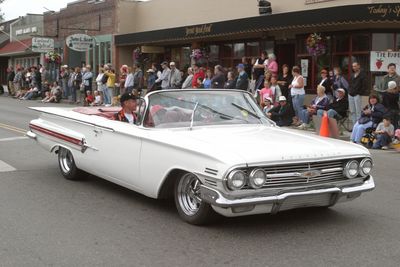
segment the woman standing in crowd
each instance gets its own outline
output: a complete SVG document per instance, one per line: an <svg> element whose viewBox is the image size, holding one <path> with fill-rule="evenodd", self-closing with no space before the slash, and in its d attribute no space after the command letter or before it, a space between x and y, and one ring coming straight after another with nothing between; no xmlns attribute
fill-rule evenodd
<svg viewBox="0 0 400 267"><path fill-rule="evenodd" d="M99 72L96 78L97 89L100 100L100 104L101 104L105 101L104 100L103 94L105 89L105 85L103 83L104 70L101 66L99 69Z"/></svg>
<svg viewBox="0 0 400 267"><path fill-rule="evenodd" d="M278 75L278 63L276 62L276 58L275 54L271 53L270 55L269 53L268 60L267 71L271 72L272 75Z"/></svg>
<svg viewBox="0 0 400 267"><path fill-rule="evenodd" d="M77 104L80 103L81 96L81 92L82 76L81 69L78 67L76 67L73 74L73 83L72 98L72 102Z"/></svg>
<svg viewBox="0 0 400 267"><path fill-rule="evenodd" d="M289 66L287 64L283 64L285 65L282 65L282 73L279 77L278 79L278 83L280 87L283 97L284 95L287 99L291 99L288 97L290 96L289 91L289 86L292 82L293 78L290 72Z"/></svg>
<svg viewBox="0 0 400 267"><path fill-rule="evenodd" d="M211 80L211 88L218 89L223 89L226 81L226 76L225 78L223 67L220 65L216 65L214 68L214 74L215 74Z"/></svg>
<svg viewBox="0 0 400 267"><path fill-rule="evenodd" d="M63 98L67 100L70 94L68 84L69 75L68 71L68 67L67 65L63 65L60 70L60 82L63 94Z"/></svg>
<svg viewBox="0 0 400 267"><path fill-rule="evenodd" d="M123 91L131 94L134 88L134 75L132 69L132 67L128 67L127 69L127 73L126 77L124 81L124 85L125 91ZM121 94L122 96L122 93Z"/></svg>
<svg viewBox="0 0 400 267"><path fill-rule="evenodd" d="M213 77L211 69L207 69L206 73L206 77L203 82L204 88L206 89L210 89L212 84L211 81L212 81L212 77Z"/></svg>
<svg viewBox="0 0 400 267"><path fill-rule="evenodd" d="M120 69L119 81L120 89L120 93L121 95L124 94L127 86L125 84L127 78L128 72L128 66L126 65L122 65Z"/></svg>
<svg viewBox="0 0 400 267"><path fill-rule="evenodd" d="M106 87L108 87L104 90L104 94L105 104L107 106L111 106L113 94L113 89L114 91L116 77L115 70L108 67L104 74L105 75L107 76L107 80Z"/></svg>
<svg viewBox="0 0 400 267"><path fill-rule="evenodd" d="M301 125L300 124L300 114L303 108L304 98L305 98L304 79L300 73L300 69L298 66L294 66L292 70L293 79L291 85L290 83L289 87L291 90L291 96L296 118L295 118L297 126Z"/></svg>
<svg viewBox="0 0 400 267"><path fill-rule="evenodd" d="M264 50L261 54L260 58L258 59L257 60L254 65L253 68L254 80L255 78L256 82L255 90L257 90L261 89L264 83L264 76L265 70L268 65L267 52L265 51Z"/></svg>

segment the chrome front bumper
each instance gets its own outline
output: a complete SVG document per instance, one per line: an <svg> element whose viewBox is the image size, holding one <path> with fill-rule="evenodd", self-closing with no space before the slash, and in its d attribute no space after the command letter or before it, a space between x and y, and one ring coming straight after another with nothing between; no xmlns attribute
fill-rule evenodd
<svg viewBox="0 0 400 267"><path fill-rule="evenodd" d="M215 211L225 216L229 216L229 217L263 213L276 213L279 211L304 207L331 206L339 202L349 201L359 197L361 193L373 190L375 185L372 175L363 184L356 186L338 188L340 187L334 187L323 189L314 189L291 192L286 192L281 194L270 196L260 196L254 195L241 198L227 198L222 193L215 189L202 185L200 191L202 200L212 205Z"/></svg>

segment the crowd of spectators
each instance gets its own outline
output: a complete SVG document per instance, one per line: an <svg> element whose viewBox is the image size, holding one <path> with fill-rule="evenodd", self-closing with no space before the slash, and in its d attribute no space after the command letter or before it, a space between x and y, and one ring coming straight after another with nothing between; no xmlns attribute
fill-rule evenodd
<svg viewBox="0 0 400 267"><path fill-rule="evenodd" d="M131 67L123 64L118 71L109 64L104 65L99 68L97 78L93 73L90 65L70 69L67 65L61 66L57 81L50 84L46 77L47 70L42 66L36 66L26 69L19 67L14 71L11 66L8 73L8 88L11 96L23 100L28 100L40 98L43 103L54 102L59 102L63 99L71 103L89 106L110 106L119 102L113 99L125 93L141 94L144 88L147 93L157 90L176 89L238 89L252 92L265 114L280 126L295 126L301 129L310 129L313 116L326 116L339 120L348 117L354 125L351 137L351 142L360 143L363 136L368 129L376 129L377 143L373 148L387 148L391 140L399 131L399 99L400 77L396 72L396 64L389 64L387 74L383 78L381 83L374 87L367 106L362 108L362 96L368 92L367 76L358 62L353 62L351 75L348 80L339 67L321 70L316 90L318 95L309 103L305 103L305 79L301 74L301 69L297 66L290 67L284 64L279 68L275 55L262 52L259 58L243 58L241 63L233 68L217 65L212 68L207 68L200 64L194 64L184 70L180 70L175 62L164 61L160 65L153 63L150 69L144 72L140 64L135 64Z"/></svg>

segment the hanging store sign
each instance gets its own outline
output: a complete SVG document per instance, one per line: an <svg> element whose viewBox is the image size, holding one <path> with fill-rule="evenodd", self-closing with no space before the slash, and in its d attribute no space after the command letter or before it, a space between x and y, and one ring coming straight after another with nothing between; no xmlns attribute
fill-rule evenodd
<svg viewBox="0 0 400 267"><path fill-rule="evenodd" d="M93 48L93 46L94 38L88 35L84 34L75 34L68 36L66 39L66 44L70 49L81 52L85 52L92 48Z"/></svg>
<svg viewBox="0 0 400 267"><path fill-rule="evenodd" d="M396 64L397 70L400 74L400 52L384 51L371 51L370 60L370 71L375 72L386 72L389 64L393 63Z"/></svg>
<svg viewBox="0 0 400 267"><path fill-rule="evenodd" d="M186 36L195 36L208 34L212 33L212 30L213 24L205 24L203 25L188 27L185 28Z"/></svg>
<svg viewBox="0 0 400 267"><path fill-rule="evenodd" d="M47 38L35 37L33 38L32 39L32 51L38 53L46 53L54 50L54 40L50 38Z"/></svg>

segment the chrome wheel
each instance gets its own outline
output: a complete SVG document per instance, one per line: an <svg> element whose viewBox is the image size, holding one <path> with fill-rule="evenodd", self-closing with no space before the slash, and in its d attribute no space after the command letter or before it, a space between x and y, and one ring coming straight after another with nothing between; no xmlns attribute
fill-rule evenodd
<svg viewBox="0 0 400 267"><path fill-rule="evenodd" d="M188 173L183 176L179 181L177 188L177 198L180 207L183 212L188 216L192 216L197 214L200 208L202 201L199 194L200 188L200 182L196 176L192 174Z"/></svg>
<svg viewBox="0 0 400 267"><path fill-rule="evenodd" d="M72 155L70 151L66 149L60 149L59 154L59 159L60 167L63 173L67 174L71 172L71 171L74 166L74 161Z"/></svg>

